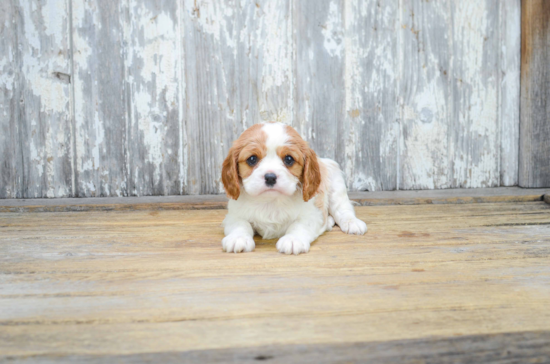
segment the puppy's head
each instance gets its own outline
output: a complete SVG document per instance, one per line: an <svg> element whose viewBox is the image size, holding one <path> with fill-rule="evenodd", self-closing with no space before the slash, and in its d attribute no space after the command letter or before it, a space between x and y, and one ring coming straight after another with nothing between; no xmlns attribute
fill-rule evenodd
<svg viewBox="0 0 550 364"><path fill-rule="evenodd" d="M251 196L263 195L276 197L282 195L290 196L301 188L304 201L308 201L317 193L321 180L320 170L316 154L292 127L279 123L268 123L264 124L257 124L248 129L234 142L222 166L222 181L228 196L234 199L238 199L242 187Z"/></svg>

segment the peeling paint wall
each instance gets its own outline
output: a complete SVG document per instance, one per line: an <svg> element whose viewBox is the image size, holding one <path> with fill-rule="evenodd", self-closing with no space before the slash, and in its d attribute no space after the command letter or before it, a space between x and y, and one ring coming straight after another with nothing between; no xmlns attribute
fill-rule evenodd
<svg viewBox="0 0 550 364"><path fill-rule="evenodd" d="M321 156L335 159L342 165L350 190L380 190L510 186L518 183L520 28L520 0L425 1L421 0L326 0L304 1L282 0L129 0L121 3L104 0L10 0L0 3L0 198L70 197L202 194L221 193L220 166L233 140L246 128L261 121L278 120L295 126Z"/></svg>

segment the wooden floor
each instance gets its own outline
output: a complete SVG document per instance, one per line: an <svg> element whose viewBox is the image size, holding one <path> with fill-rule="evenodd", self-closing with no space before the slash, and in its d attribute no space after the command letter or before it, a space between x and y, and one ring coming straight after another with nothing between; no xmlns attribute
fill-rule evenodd
<svg viewBox="0 0 550 364"><path fill-rule="evenodd" d="M550 362L550 203L538 202L357 207L358 216L368 223L370 232L361 237L344 235L337 227L317 240L307 255L287 256L276 253L274 240L258 240L255 253L229 254L221 252L223 210L113 211L0 213L0 361L39 362L259 362L280 363L303 362L389 362L393 363L424 362Z"/></svg>

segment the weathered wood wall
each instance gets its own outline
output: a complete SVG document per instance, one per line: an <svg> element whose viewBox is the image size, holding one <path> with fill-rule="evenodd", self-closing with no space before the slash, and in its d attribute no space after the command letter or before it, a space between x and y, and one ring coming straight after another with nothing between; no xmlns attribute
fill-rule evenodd
<svg viewBox="0 0 550 364"><path fill-rule="evenodd" d="M522 52L521 75L521 105L519 175L519 186L526 187L550 186L550 1L542 0L522 0Z"/></svg>
<svg viewBox="0 0 550 364"><path fill-rule="evenodd" d="M433 189L438 188L509 186L518 184L520 35L521 0L466 0L460 1L376 0L187 0L173 1L131 0L120 3L106 0L8 0L0 3L0 198L115 196L222 193L219 168L232 141L249 125L266 120L278 120L294 125L322 156L336 158L345 172L351 190Z"/></svg>

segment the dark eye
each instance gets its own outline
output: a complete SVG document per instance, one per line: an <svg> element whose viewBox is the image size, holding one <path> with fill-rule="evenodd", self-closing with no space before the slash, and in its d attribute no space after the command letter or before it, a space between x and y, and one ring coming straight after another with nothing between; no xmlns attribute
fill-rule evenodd
<svg viewBox="0 0 550 364"><path fill-rule="evenodd" d="M295 161L293 157L289 155L288 155L284 157L284 162L288 167L289 165L289 167L293 165Z"/></svg>
<svg viewBox="0 0 550 364"><path fill-rule="evenodd" d="M252 166L256 165L256 164L258 161L258 157L254 155L252 156L250 156L246 161L248 165L252 167Z"/></svg>

